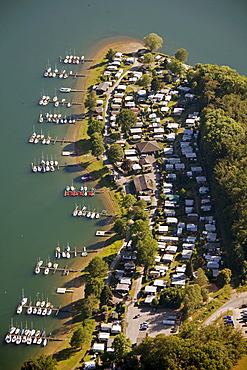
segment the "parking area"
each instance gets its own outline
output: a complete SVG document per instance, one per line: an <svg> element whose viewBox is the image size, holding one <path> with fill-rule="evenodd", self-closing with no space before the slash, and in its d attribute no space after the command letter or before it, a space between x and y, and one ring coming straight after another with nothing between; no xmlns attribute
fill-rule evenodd
<svg viewBox="0 0 247 370"><path fill-rule="evenodd" d="M247 338L247 305L244 305L237 308L234 308L233 311L232 318L234 323L234 327L240 329L242 332L245 338Z"/></svg>
<svg viewBox="0 0 247 370"><path fill-rule="evenodd" d="M133 343L139 343L147 334L152 337L154 337L159 334L163 334L168 335L174 334L177 330L180 322L179 313L171 309L160 308L156 309L147 307L141 307L139 308L135 307L136 310L130 309L128 313L136 313L132 316L128 315L127 323L127 334L131 339ZM176 325L164 325L163 321L168 319L175 316L176 316ZM141 323L147 323L147 329L140 329ZM135 318L139 313L140 317Z"/></svg>

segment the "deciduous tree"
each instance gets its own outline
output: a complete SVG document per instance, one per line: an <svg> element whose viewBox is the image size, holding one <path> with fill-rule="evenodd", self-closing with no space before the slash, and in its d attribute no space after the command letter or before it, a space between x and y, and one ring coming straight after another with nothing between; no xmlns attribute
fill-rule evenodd
<svg viewBox="0 0 247 370"><path fill-rule="evenodd" d="M96 278L101 278L105 277L108 270L108 264L102 258L98 257L94 257L89 263L85 270L89 273L90 279L91 277Z"/></svg>
<svg viewBox="0 0 247 370"><path fill-rule="evenodd" d="M117 114L116 118L116 122L121 128L123 132L128 132L132 126L134 126L137 121L137 117L134 112L128 109L123 109Z"/></svg>
<svg viewBox="0 0 247 370"><path fill-rule="evenodd" d="M144 46L150 49L150 51L155 51L162 47L163 41L163 39L161 37L154 33L150 33L148 36L144 37L143 42L144 40Z"/></svg>
<svg viewBox="0 0 247 370"><path fill-rule="evenodd" d="M99 303L99 300L92 294L85 298L83 300L83 307L85 312L88 317L91 317L93 313L97 311Z"/></svg>
<svg viewBox="0 0 247 370"><path fill-rule="evenodd" d="M96 278L90 277L87 282L85 290L85 296L87 297L92 294L96 296L98 298L100 297L104 284L101 278Z"/></svg>
<svg viewBox="0 0 247 370"><path fill-rule="evenodd" d="M180 48L180 50L179 48L175 54L175 58L181 62L184 63L188 58L188 53L186 49Z"/></svg>
<svg viewBox="0 0 247 370"><path fill-rule="evenodd" d="M114 57L115 57L116 51L111 48L110 48L107 53L106 56L106 57L109 61L113 61Z"/></svg>
<svg viewBox="0 0 247 370"><path fill-rule="evenodd" d="M87 331L81 327L80 327L74 331L71 338L70 343L71 347L76 348L74 349L81 348L82 348L82 346L88 338L89 337Z"/></svg>
<svg viewBox="0 0 247 370"><path fill-rule="evenodd" d="M107 285L106 284L103 288L102 292L101 293L100 299L101 305L105 305L109 306L111 303L113 296L112 292L109 286Z"/></svg>
<svg viewBox="0 0 247 370"><path fill-rule="evenodd" d="M222 288L225 285L230 283L232 274L231 270L229 268L225 268L218 273L217 278L217 284L218 288Z"/></svg>
<svg viewBox="0 0 247 370"><path fill-rule="evenodd" d="M136 204L136 198L135 196L131 194L128 194L123 198L122 203L123 207L127 209L130 209L135 202Z"/></svg>
<svg viewBox="0 0 247 370"><path fill-rule="evenodd" d="M163 88L164 84L161 79L157 76L155 77L154 77L151 83L151 89L156 92L161 90Z"/></svg>
<svg viewBox="0 0 247 370"><path fill-rule="evenodd" d="M96 132L102 135L105 125L103 121L97 120L91 120L88 125L88 135L91 136L92 136L92 134L96 133Z"/></svg>
<svg viewBox="0 0 247 370"><path fill-rule="evenodd" d="M128 352L132 351L131 350L131 340L123 333L119 333L114 339L113 344L112 342L112 347L114 350L114 352L115 358L117 362L122 360Z"/></svg>
<svg viewBox="0 0 247 370"><path fill-rule="evenodd" d="M117 144L112 144L109 149L108 148L106 155L107 153L107 157L109 161L109 162L114 163L122 160L124 156L124 152L121 146Z"/></svg>
<svg viewBox="0 0 247 370"><path fill-rule="evenodd" d="M96 104L96 95L94 91L92 89L87 95L85 101L85 103L84 104L86 108L88 108L89 111L91 111L95 108Z"/></svg>
<svg viewBox="0 0 247 370"><path fill-rule="evenodd" d="M21 370L56 370L57 368L57 360L52 358L52 355L48 355L42 354L41 355L35 358L33 357L23 363Z"/></svg>
<svg viewBox="0 0 247 370"><path fill-rule="evenodd" d="M114 223L113 229L120 237L124 237L129 227L128 224L128 219L123 217L117 217Z"/></svg>
<svg viewBox="0 0 247 370"><path fill-rule="evenodd" d="M105 149L104 146L103 142L103 138L101 134L97 132L96 132L92 134L91 138L91 142L92 148L91 148L93 156L98 157L103 154Z"/></svg>
<svg viewBox="0 0 247 370"><path fill-rule="evenodd" d="M146 53L145 55L144 53L143 62L146 64L150 64L154 62L155 61L154 57L152 53Z"/></svg>

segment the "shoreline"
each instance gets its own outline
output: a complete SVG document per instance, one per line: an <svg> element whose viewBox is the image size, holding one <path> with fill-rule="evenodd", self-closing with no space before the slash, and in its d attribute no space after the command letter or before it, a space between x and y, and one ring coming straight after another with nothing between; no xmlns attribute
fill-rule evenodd
<svg viewBox="0 0 247 370"><path fill-rule="evenodd" d="M144 46L138 39L128 37L110 37L112 38L105 39L95 43L89 51L88 59L89 58L94 60L81 66L79 73L86 74L96 61L103 59L109 48L125 53L133 53ZM72 308L75 302L82 298L84 294L84 283L78 287L74 287L74 292L64 299L64 306L69 306ZM109 238L104 238L104 240L97 242L97 249L95 253L90 254L82 261L78 261L73 264L73 266L80 264L80 270L83 270L92 258L98 254L104 247ZM55 354L61 350L68 347L68 341L57 344L54 341L54 344L50 343L50 351L47 347L47 353ZM67 131L68 137L72 137L74 142L78 140L81 126L81 123L73 127L69 127ZM113 202L108 191L103 193L105 205L110 209L110 214L115 214L115 210ZM75 84L75 89L82 89L87 90L88 86L88 81L91 74L80 81L79 77ZM73 329L73 316L72 312L70 316L71 319L71 323L62 336L67 338ZM68 280L75 283L81 274L81 271L73 276L73 279ZM84 107L75 108L75 113L78 114L84 113ZM63 321L68 319L61 320L60 331L64 325ZM82 102L85 98L85 94L82 98ZM77 157L77 161L79 164L79 158ZM81 171L86 171L83 167ZM60 367L64 367L62 363ZM60 368L59 363L58 364L58 368ZM75 144L74 149L75 151Z"/></svg>

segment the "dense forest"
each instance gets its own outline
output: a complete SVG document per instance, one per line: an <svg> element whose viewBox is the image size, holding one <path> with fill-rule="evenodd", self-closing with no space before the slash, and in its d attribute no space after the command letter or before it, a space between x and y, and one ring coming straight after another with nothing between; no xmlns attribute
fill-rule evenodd
<svg viewBox="0 0 247 370"><path fill-rule="evenodd" d="M223 240L224 246L228 255L228 261L239 284L243 284L247 283L247 77L239 75L236 71L225 66L207 65L197 64L194 69L190 69L188 73L188 79L193 91L198 97L201 110L202 108L201 121L201 128L200 143L203 155L212 178L212 184L214 195L217 200L217 208L219 209L220 221L224 231Z"/></svg>

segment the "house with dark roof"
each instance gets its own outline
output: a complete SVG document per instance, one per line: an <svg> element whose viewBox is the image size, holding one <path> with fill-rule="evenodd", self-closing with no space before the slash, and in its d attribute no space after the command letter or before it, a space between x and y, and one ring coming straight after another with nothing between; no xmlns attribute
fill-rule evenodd
<svg viewBox="0 0 247 370"><path fill-rule="evenodd" d="M137 143L136 146L140 153L143 154L154 153L161 150L161 149L158 143L154 140L155 141L145 141Z"/></svg>
<svg viewBox="0 0 247 370"><path fill-rule="evenodd" d="M109 83L107 82L102 82L104 83L100 83L96 88L96 93L99 95L103 94L107 91L109 87Z"/></svg>
<svg viewBox="0 0 247 370"><path fill-rule="evenodd" d="M151 180L145 173L144 175L140 175L135 177L134 179L134 183L137 194L139 192L142 192L153 193L154 189L153 190L153 185Z"/></svg>

